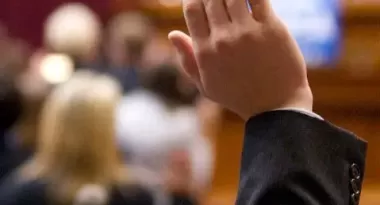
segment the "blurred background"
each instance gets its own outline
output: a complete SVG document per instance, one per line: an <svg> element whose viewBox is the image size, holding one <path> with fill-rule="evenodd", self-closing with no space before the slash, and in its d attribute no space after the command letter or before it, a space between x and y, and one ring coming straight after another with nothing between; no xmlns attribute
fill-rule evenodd
<svg viewBox="0 0 380 205"><path fill-rule="evenodd" d="M175 55L166 37L168 32L173 29L186 30L181 8L181 0L83 0L79 1L57 0L36 0L29 2L22 0L0 0L0 75L5 85L14 84L21 94L22 112L15 123L4 130L4 137L11 133L21 137L26 150L32 154L38 135L39 111L52 88L70 78L73 73L81 69L88 69L107 74L116 79L122 87L125 98L136 99L137 104L128 101L125 106L129 107L128 113L133 113L133 107L137 110L145 106L156 106L147 98L141 99L134 91L143 88L164 97L165 104L177 107L190 106L194 108L184 114L196 117L200 127L191 128L199 131L207 140L208 147L204 154L196 157L209 159L203 161L207 179L211 181L210 189L200 198L203 204L229 205L234 203L237 188L242 140L243 123L237 116L198 96L194 88L185 77L170 72L178 66ZM274 8L288 26L300 45L309 66L309 76L315 99L315 112L332 122L354 132L369 142L364 188L361 201L361 205L371 205L380 204L380 161L379 157L380 137L380 0L272 0ZM136 111L136 115L121 115L121 118L129 118L123 126L127 126L131 118L134 123L142 122L157 110L152 111L147 112ZM145 136L142 130L147 128L141 125L141 130L120 130L121 136L125 133ZM122 147L129 147L134 144L126 140L119 140ZM1 86L0 93L4 94L7 86ZM2 120L9 117L0 112ZM184 120L183 123L192 123Z"/></svg>

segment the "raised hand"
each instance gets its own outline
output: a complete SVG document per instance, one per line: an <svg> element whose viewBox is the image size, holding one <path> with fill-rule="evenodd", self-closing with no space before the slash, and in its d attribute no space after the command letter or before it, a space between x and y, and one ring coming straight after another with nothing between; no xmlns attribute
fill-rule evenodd
<svg viewBox="0 0 380 205"><path fill-rule="evenodd" d="M286 27L276 15L271 6L269 0L250 0L249 3L252 9L252 14L244 0L183 0L183 9L190 36L180 31L173 31L169 34L169 38L178 52L183 70L196 84L198 88L205 96L238 114L245 119L266 111L283 108L299 108L312 110L312 97L307 78L306 66L302 55L296 43L289 33Z"/></svg>

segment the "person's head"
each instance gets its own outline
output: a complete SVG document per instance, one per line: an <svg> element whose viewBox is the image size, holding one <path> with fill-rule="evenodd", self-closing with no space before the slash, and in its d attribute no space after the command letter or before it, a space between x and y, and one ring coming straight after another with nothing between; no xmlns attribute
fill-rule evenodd
<svg viewBox="0 0 380 205"><path fill-rule="evenodd" d="M112 18L108 27L108 46L107 52L108 57L112 64L129 64L129 66L139 66L145 47L147 43L151 37L154 30L148 18L142 14L135 12L124 12L126 13L121 13Z"/></svg>
<svg viewBox="0 0 380 205"><path fill-rule="evenodd" d="M34 178L42 178L47 179L52 186L51 193L54 200L62 202L65 204L72 203L78 191L84 186L90 184L95 184L107 187L118 181L121 176L121 165L119 158L115 140L114 121L114 110L119 100L120 95L120 89L117 83L110 77L93 73L88 71L78 71L69 81L57 87L48 98L41 114L41 119L39 133L39 139L35 156L25 170L25 175L27 179Z"/></svg>
<svg viewBox="0 0 380 205"><path fill-rule="evenodd" d="M4 74L3 76L0 76L0 111L1 115L0 120L0 132L4 132L10 129L16 122L20 117L22 113L22 96L14 81Z"/></svg>
<svg viewBox="0 0 380 205"><path fill-rule="evenodd" d="M167 104L171 106L192 105L196 98L198 93L194 85L189 82L178 70L174 65L165 64L157 67L144 72L142 79L142 83L144 88L154 93L163 99Z"/></svg>
<svg viewBox="0 0 380 205"><path fill-rule="evenodd" d="M101 23L97 15L89 8L85 5L80 3L67 3L60 6L53 11L47 19L44 26L44 40L45 46L53 52L63 53L72 56L75 61L91 61L97 54L99 48L101 37ZM77 62L81 64L85 62Z"/></svg>

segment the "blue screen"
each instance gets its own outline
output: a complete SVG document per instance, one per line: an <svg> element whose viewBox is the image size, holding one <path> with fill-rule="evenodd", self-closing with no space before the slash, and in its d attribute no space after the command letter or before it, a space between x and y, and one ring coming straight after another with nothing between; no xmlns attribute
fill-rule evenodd
<svg viewBox="0 0 380 205"><path fill-rule="evenodd" d="M273 7L277 14L285 23L297 41L302 51L309 66L316 67L335 64L338 59L340 52L341 35L340 24L340 0L271 0Z"/></svg>

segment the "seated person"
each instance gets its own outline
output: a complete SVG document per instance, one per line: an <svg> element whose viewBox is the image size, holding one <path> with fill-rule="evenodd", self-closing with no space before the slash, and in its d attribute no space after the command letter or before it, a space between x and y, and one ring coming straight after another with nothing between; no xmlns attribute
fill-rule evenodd
<svg viewBox="0 0 380 205"><path fill-rule="evenodd" d="M79 70L68 82L57 87L48 98L42 112L39 136L39 142L34 157L24 165L14 174L4 181L0 188L0 201L2 205L36 205L53 204L57 205L86 204L101 204L105 205L128 204L154 204L153 197L148 188L141 184L137 184L119 158L115 140L114 121L114 111L119 100L121 90L116 82L109 77ZM187 192L186 183L177 183L178 179L168 178L172 186L165 187L169 194L169 198L172 204L195 204ZM182 179L188 179L186 170L182 170ZM173 169L178 169L177 163L183 163L183 158L182 161L173 162Z"/></svg>
<svg viewBox="0 0 380 205"><path fill-rule="evenodd" d="M142 14L137 12L122 12L112 18L109 22L107 29L105 33L106 37L104 48L104 62L106 70L102 70L111 75L118 80L122 87L124 93L131 91L140 87L140 73L142 69L143 54L147 43L149 41L154 30L148 18Z"/></svg>
<svg viewBox="0 0 380 205"><path fill-rule="evenodd" d="M129 167L139 167L151 172L151 176L159 180L169 158L173 152L183 152L189 156L191 161L192 177L192 190L198 193L205 192L211 180L214 156L211 143L202 133L199 117L196 112L194 104L196 99L197 93L191 86L185 86L178 71L172 65L163 65L146 72L142 79L144 89L137 90L126 95L122 100L117 113L117 133L118 141L124 154L125 160Z"/></svg>

